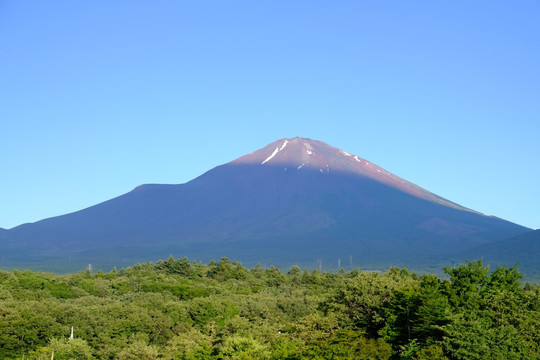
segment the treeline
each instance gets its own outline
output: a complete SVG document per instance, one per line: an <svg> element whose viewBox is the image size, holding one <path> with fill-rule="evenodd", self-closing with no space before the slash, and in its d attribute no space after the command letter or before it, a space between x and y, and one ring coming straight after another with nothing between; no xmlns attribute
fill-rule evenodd
<svg viewBox="0 0 540 360"><path fill-rule="evenodd" d="M354 271L334 273L302 270L295 265L285 273L274 267L245 269L240 263L223 258L218 262L204 264L171 258L153 263L145 263L107 273L86 271L65 275L24 271L0 271L0 359L341 359L540 359L540 289L539 285L520 285L521 276L516 268L498 268L491 272L479 261L444 270L449 278L444 280L432 275L419 276L404 269L392 268L384 273ZM74 330L73 340L69 338L72 326Z"/></svg>

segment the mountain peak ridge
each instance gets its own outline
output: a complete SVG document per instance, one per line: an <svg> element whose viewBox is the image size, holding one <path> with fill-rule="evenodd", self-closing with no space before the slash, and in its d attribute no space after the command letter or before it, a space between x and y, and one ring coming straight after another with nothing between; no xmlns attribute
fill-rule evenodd
<svg viewBox="0 0 540 360"><path fill-rule="evenodd" d="M328 175L335 172L353 174L357 176L363 176L419 198L461 210L479 213L443 198L390 172L383 168L359 156L329 145L323 141L300 137L284 138L275 141L260 149L239 158L229 163L233 165L252 165L282 167L284 171L300 171L311 169L324 175Z"/></svg>

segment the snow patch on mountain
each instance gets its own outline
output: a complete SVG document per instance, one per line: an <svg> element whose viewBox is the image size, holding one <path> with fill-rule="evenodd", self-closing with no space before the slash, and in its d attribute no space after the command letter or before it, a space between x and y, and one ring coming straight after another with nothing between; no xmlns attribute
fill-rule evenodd
<svg viewBox="0 0 540 360"><path fill-rule="evenodd" d="M272 154L261 163L261 165L262 165L269 161L279 152L279 148L276 147Z"/></svg>
<svg viewBox="0 0 540 360"><path fill-rule="evenodd" d="M282 143L281 147L276 147L272 154L264 160L261 164L262 165L269 161L276 156L278 152L282 150L287 146L288 142L288 140L284 140L283 145Z"/></svg>

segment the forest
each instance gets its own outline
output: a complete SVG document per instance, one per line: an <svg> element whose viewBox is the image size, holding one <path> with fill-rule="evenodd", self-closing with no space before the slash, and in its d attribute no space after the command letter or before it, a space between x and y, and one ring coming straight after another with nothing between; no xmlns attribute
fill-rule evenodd
<svg viewBox="0 0 540 360"><path fill-rule="evenodd" d="M332 273L304 270L295 265L287 270L259 266L249 269L227 258L205 264L184 258L171 258L107 272L87 270L65 275L27 271L0 271L0 359L7 359L261 359L441 359L540 359L540 285L521 282L522 277L517 267L489 269L480 261L471 261L459 266L444 269L446 276L420 275L395 267L383 273L355 270Z"/></svg>

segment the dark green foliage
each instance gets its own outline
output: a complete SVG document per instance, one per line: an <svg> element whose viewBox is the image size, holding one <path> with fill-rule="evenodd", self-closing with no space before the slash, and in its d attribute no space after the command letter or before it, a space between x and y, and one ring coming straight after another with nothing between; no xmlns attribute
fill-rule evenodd
<svg viewBox="0 0 540 360"><path fill-rule="evenodd" d="M216 266L211 266L208 272L208 276L217 280L227 280L231 279L242 280L247 278L247 270L241 266L241 264L235 261L231 264L228 258L224 257L218 262Z"/></svg>
<svg viewBox="0 0 540 360"><path fill-rule="evenodd" d="M448 360L448 357L445 356L443 350L440 346L436 345L429 345L415 352L414 356L411 358L414 360Z"/></svg>
<svg viewBox="0 0 540 360"><path fill-rule="evenodd" d="M327 312L332 311L338 313L345 318L348 325L353 328L362 328L372 337L376 336L379 330L383 328L385 320L384 311L385 306L394 298L396 291L415 284L418 281L406 271L401 271L395 268L391 268L387 273L383 274L362 272L355 274L352 278L346 279L344 286L340 286L330 298L323 304L322 308Z"/></svg>
<svg viewBox="0 0 540 360"><path fill-rule="evenodd" d="M396 291L393 299L389 301L385 307L385 311L386 325L380 332L386 340L393 344L405 346L415 339L418 344L424 345L432 343L442 339L443 333L442 328L449 323L449 315L451 311L447 297L441 292L442 288L441 282L434 276L425 275L421 278L420 283Z"/></svg>
<svg viewBox="0 0 540 360"><path fill-rule="evenodd" d="M392 352L391 347L381 339L368 339L364 337L358 332L350 330L336 330L327 337L312 342L307 345L308 350L303 353L312 359L339 359L362 360L385 360L390 359Z"/></svg>
<svg viewBox="0 0 540 360"><path fill-rule="evenodd" d="M293 266L286 274L274 267L245 269L240 263L225 258L207 265L171 257L154 263L144 263L109 273L84 271L63 276L26 271L0 272L0 359L50 359L54 351L54 359L290 359L402 359L421 360L490 359L540 359L540 286L532 284L520 285L521 274L514 268L500 267L491 272L480 262L471 262L456 268L446 268L449 280L442 280L432 275L417 276L404 269L392 268L384 273L354 271L334 273L309 272ZM73 325L75 339L68 340Z"/></svg>
<svg viewBox="0 0 540 360"><path fill-rule="evenodd" d="M540 359L540 308L529 307L529 303L538 301L537 294L528 297L518 281L521 277L515 267L509 268L504 267L498 268L490 274L488 268L483 267L482 262L476 261L456 269L445 269L451 275L451 281L447 283L446 291L453 306L453 312L450 323L443 330L445 335L442 344L447 352L457 359Z"/></svg>
<svg viewBox="0 0 540 360"><path fill-rule="evenodd" d="M187 277L192 274L192 269L190 264L189 259L185 258L179 259L174 259L172 255L165 261L159 260L156 264L156 268L160 270L164 270L170 274L176 274Z"/></svg>

